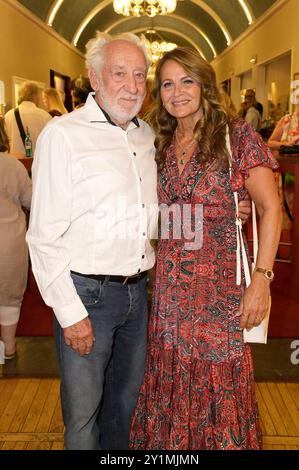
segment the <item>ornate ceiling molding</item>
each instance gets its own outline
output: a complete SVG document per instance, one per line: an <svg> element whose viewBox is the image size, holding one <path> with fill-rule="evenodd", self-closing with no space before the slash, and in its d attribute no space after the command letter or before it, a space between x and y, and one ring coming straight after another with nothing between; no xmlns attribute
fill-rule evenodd
<svg viewBox="0 0 299 470"><path fill-rule="evenodd" d="M49 11L47 16L46 23L50 26L52 26L55 19L55 17L57 14L64 1L65 0L54 0Z"/></svg>
<svg viewBox="0 0 299 470"><path fill-rule="evenodd" d="M85 17L81 22L76 31L72 39L72 43L76 46L82 33L92 19L98 14L105 8L111 4L112 4L113 0L104 0L94 7ZM222 19L218 16L216 12L202 0L190 0L196 5L204 10L217 24L223 33L226 39L228 45L230 45L232 41L231 35Z"/></svg>
<svg viewBox="0 0 299 470"><path fill-rule="evenodd" d="M178 29L181 33L190 35L193 42L197 42L209 59L214 58L226 50L226 44L229 46L239 40L239 38L246 34L264 17L266 12L273 7L282 4L285 0L232 0L223 3L213 0L187 0L178 2L178 7L174 14L163 16L156 23L176 29L175 23L179 24ZM83 49L83 37L86 42L96 28L109 31L119 29L124 30L113 9L113 0L94 0L86 2L67 0L41 0L37 2L26 0L6 0L10 3L22 5L34 14L49 27L72 45L79 46L79 49ZM139 23L130 23L130 28ZM170 17L174 21L166 21ZM144 20L141 24L145 27Z"/></svg>
<svg viewBox="0 0 299 470"><path fill-rule="evenodd" d="M113 0L103 0L103 1L94 7L85 17L81 22L76 31L72 39L72 43L76 46L82 33L91 20L106 7L113 3Z"/></svg>
<svg viewBox="0 0 299 470"><path fill-rule="evenodd" d="M212 17L212 19L216 22L223 33L226 39L228 47L231 43L232 43L233 39L224 22L216 12L208 5L202 0L189 0L204 10L208 15Z"/></svg>
<svg viewBox="0 0 299 470"><path fill-rule="evenodd" d="M206 34L197 26L189 20L184 17L175 14L167 15L170 17L168 18L173 18L177 20L178 22L186 24L204 38L211 50L214 57L214 59L217 55L217 54L216 50L212 42ZM115 28L116 28L120 25L130 20L129 16L125 18L121 19L114 22L107 28L106 28L104 32L108 33ZM153 29L157 29L155 25Z"/></svg>
<svg viewBox="0 0 299 470"><path fill-rule="evenodd" d="M255 18L255 17L252 10L250 6L246 0L238 0L239 3L248 21L249 26L250 25L254 22Z"/></svg>

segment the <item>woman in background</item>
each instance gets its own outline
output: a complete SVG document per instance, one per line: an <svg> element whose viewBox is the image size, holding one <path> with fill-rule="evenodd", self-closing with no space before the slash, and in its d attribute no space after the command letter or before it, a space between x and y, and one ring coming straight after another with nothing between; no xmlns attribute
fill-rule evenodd
<svg viewBox="0 0 299 470"><path fill-rule="evenodd" d="M299 145L299 107L298 103L295 107L294 112L285 116L280 119L273 132L269 139L268 143L269 147L273 150L279 150L282 145L286 146Z"/></svg>
<svg viewBox="0 0 299 470"><path fill-rule="evenodd" d="M291 243L291 233L293 217L294 191L294 176L289 172L283 174L279 173L275 175L280 196L283 216L282 223L282 234L281 241L284 243ZM289 147L295 145L299 145L299 104L297 104L292 114L288 114L280 119L269 139L268 144L272 151L279 152L281 145ZM291 253L287 245L280 245L278 254L283 259L290 259ZM284 158L282 153L280 158ZM296 98L298 102L298 96Z"/></svg>
<svg viewBox="0 0 299 470"><path fill-rule="evenodd" d="M0 117L0 317L1 339L4 343L5 349L5 359L11 359L15 356L16 350L16 344L15 335L20 314L20 310L24 292L27 284L28 262L28 253L27 246L25 242L26 224L26 218L21 206L29 210L31 202L31 181L23 164L13 157L8 155L9 149L9 144L7 135L4 129L4 122L2 117Z"/></svg>
<svg viewBox="0 0 299 470"><path fill-rule="evenodd" d="M52 117L56 116L60 116L67 113L67 110L64 105L62 101L60 93L54 88L50 88L43 89L43 100L45 107L48 112Z"/></svg>

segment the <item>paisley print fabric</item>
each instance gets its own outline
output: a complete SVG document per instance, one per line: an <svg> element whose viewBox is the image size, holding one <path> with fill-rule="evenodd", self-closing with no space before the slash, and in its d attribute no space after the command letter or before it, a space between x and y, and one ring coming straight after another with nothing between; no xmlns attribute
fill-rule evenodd
<svg viewBox="0 0 299 470"><path fill-rule="evenodd" d="M197 204L203 207L203 228L202 247L198 249L186 249L186 242L190 242L181 220L181 237L173 236L173 218L169 218L169 239L160 239L158 245L156 276L149 327L149 338L146 373L132 423L131 438L131 449L197 450L202 449L260 449L261 435L258 420L258 412L254 389L253 367L249 345L243 344L243 336L239 324L238 309L245 285L236 286L236 241L235 212L232 189L238 190L240 199L245 197L244 183L250 168L259 165L275 168L277 164L272 155L249 125L240 120L235 123L232 135L233 163L233 173L231 182L228 170L219 168L215 161L204 165L198 163L194 154L180 176L173 144L169 147L165 165L159 176L158 188L159 202L169 208L174 205L182 209L184 204L188 204L193 216ZM196 227L193 220L192 231Z"/></svg>

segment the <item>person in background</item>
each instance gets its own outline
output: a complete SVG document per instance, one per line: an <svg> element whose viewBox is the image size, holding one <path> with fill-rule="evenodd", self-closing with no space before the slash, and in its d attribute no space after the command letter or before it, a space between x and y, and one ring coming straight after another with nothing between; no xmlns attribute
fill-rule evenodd
<svg viewBox="0 0 299 470"><path fill-rule="evenodd" d="M261 126L261 116L258 110L257 110L255 97L251 95L247 96L245 96L244 104L244 108L246 112L244 119L248 123L252 126L254 130L259 131L259 130Z"/></svg>
<svg viewBox="0 0 299 470"><path fill-rule="evenodd" d="M286 146L299 145L299 103L295 107L294 112L285 116L280 119L275 128L269 139L268 143L269 147L273 150L279 150L280 146L282 145Z"/></svg>
<svg viewBox="0 0 299 470"><path fill-rule="evenodd" d="M226 91L221 88L219 90L220 97L220 101L222 105L226 112L228 119L232 121L232 120L237 118L238 114L238 113L234 104L231 98ZM240 116L238 117L242 117L244 116Z"/></svg>
<svg viewBox="0 0 299 470"><path fill-rule="evenodd" d="M245 98L253 99L254 105L259 112L262 120L263 112L263 107L262 103L261 103L256 100L256 95L254 90L252 89L247 89L245 93Z"/></svg>
<svg viewBox="0 0 299 470"><path fill-rule="evenodd" d="M180 47L166 53L157 65L155 78L154 103L151 122L156 135L156 159L158 166L158 194L160 206L165 209L167 218L161 214L161 233L166 232L158 242L156 276L151 313L149 317L147 365L145 377L132 421L131 448L138 450L232 450L259 449L262 444L254 386L253 366L249 344L244 344L243 331L261 323L268 306L270 283L274 275L272 271L280 233L280 205L272 171L278 164L259 136L244 120L235 118L223 105L216 83L215 72L196 50ZM259 246L256 269L252 275L251 284L246 289L243 268L240 283L237 274L238 251L235 201L233 192L238 192L238 200L243 200L247 192L255 202L259 215Z"/></svg>
<svg viewBox="0 0 299 470"><path fill-rule="evenodd" d="M25 82L20 89L19 93L18 106L21 121L25 132L29 131L32 143L33 154L34 154L37 137L46 124L52 119L49 113L39 107L39 90L37 85L33 82ZM23 157L25 154L25 150L24 146L17 123L15 113L15 109L12 109L5 114L5 127L9 138L11 154L18 157Z"/></svg>
<svg viewBox="0 0 299 470"><path fill-rule="evenodd" d="M57 90L60 96L61 100L64 106L66 97L65 91L60 88L58 89Z"/></svg>
<svg viewBox="0 0 299 470"><path fill-rule="evenodd" d="M67 113L67 110L64 105L61 98L59 91L54 88L50 87L43 90L43 102L47 111L52 117L56 116L60 116Z"/></svg>
<svg viewBox="0 0 299 470"><path fill-rule="evenodd" d="M71 93L73 105L73 109L76 109L82 107L85 103L89 94L89 93L93 91L90 82L89 78L80 75L80 76L76 78L71 81Z"/></svg>
<svg viewBox="0 0 299 470"><path fill-rule="evenodd" d="M15 336L20 314L20 310L24 292L27 284L28 262L28 252L25 240L26 226L26 218L22 206L29 210L31 202L31 181L23 164L16 159L8 156L10 150L8 137L4 128L4 120L0 116L0 317L1 339L4 343L5 349L5 359L12 359L16 353L16 341Z"/></svg>
<svg viewBox="0 0 299 470"><path fill-rule="evenodd" d="M296 104L293 113L285 116L280 119L269 139L268 144L269 146L274 152L279 150L282 145L289 147L295 145L299 145L299 104ZM293 218L294 190L294 178L292 174L287 172L283 174L277 172L276 179L281 201L283 214L282 231L282 241L290 242L291 238L291 231Z"/></svg>

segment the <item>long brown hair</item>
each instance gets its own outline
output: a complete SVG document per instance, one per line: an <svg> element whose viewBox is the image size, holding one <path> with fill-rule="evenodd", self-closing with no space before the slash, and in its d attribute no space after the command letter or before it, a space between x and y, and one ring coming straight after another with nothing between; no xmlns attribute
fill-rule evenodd
<svg viewBox="0 0 299 470"><path fill-rule="evenodd" d="M198 161L202 162L211 161L216 158L221 164L226 166L228 160L225 142L226 126L229 122L229 118L225 109L221 102L220 94L217 86L215 73L213 69L200 55L195 49L184 47L179 47L171 51L167 52L159 62L156 69L153 96L154 102L150 117L150 122L156 134L155 144L156 148L156 159L159 169L163 166L166 156L166 151L172 141L173 135L177 125L177 120L167 112L162 103L160 91L161 85L161 72L162 68L167 61L172 60L182 66L189 76L201 84L201 104L203 111L202 116L194 128L194 134L198 140L199 146Z"/></svg>
<svg viewBox="0 0 299 470"><path fill-rule="evenodd" d="M2 116L0 116L0 152L9 152L10 149L9 140L5 130L4 124L4 120Z"/></svg>

